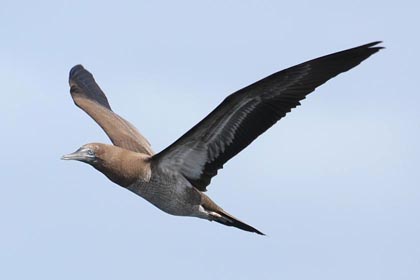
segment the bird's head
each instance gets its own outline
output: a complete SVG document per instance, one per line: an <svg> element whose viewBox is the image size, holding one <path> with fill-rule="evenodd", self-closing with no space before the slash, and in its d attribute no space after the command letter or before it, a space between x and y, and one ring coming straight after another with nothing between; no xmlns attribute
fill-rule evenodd
<svg viewBox="0 0 420 280"><path fill-rule="evenodd" d="M63 156L60 158L63 160L76 160L87 163L93 166L97 165L101 160L103 156L104 152L105 148L104 150L103 144L95 143L89 143L91 144L86 144L84 145L74 152Z"/></svg>
<svg viewBox="0 0 420 280"><path fill-rule="evenodd" d="M98 143L91 143L82 146L73 153L62 156L62 160L77 160L89 164L109 178L113 182L125 187L129 186L140 178L144 180L149 180L151 175L150 170L150 156L120 148L116 146Z"/></svg>

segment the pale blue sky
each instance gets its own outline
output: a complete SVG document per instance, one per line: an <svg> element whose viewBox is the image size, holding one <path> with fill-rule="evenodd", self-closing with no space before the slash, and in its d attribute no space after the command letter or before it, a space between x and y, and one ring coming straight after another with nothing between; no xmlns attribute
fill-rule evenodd
<svg viewBox="0 0 420 280"><path fill-rule="evenodd" d="M252 1L112 1L14 1L3 0L0 9L0 71L2 107L0 111L0 144L2 148L0 199L0 279L231 279L420 279L420 198L419 179L420 94L417 87L420 39L418 32L420 7L415 1ZM169 216L133 194L115 185L91 167L81 163L60 161L60 156L88 142L110 142L99 127L71 102L67 80L69 69L79 62L91 71L105 91L114 110L135 124L150 141L155 151L163 149L208 113L230 93L276 71L312 58L380 39L387 48L349 72L339 76L320 88L291 113L225 166L209 188L208 195L234 215L266 233L265 237L197 219Z"/></svg>

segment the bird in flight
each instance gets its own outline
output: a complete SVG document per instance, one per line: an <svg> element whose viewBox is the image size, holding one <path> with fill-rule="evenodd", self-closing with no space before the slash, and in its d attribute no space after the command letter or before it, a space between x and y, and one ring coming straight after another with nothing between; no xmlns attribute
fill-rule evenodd
<svg viewBox="0 0 420 280"><path fill-rule="evenodd" d="M275 73L231 94L207 116L177 140L159 153L154 153L149 143L133 125L112 110L107 98L90 73L81 65L76 65L71 69L69 77L70 92L75 104L95 120L108 136L113 144L92 143L84 145L75 152L61 157L65 160L76 160L89 164L102 173L113 182L137 194L165 212L173 215L197 217L259 234L263 233L229 214L204 194L212 179L228 160L232 158L294 108L300 105L300 101L319 86L335 76L356 66L383 47L378 46L379 41L363 45L314 59Z"/></svg>

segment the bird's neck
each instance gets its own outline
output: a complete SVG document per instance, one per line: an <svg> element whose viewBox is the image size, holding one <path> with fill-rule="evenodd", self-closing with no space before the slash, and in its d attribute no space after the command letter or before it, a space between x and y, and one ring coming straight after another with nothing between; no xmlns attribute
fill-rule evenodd
<svg viewBox="0 0 420 280"><path fill-rule="evenodd" d="M123 187L127 187L140 180L147 181L149 180L151 175L150 162L150 157L146 155L118 148L111 153L107 153L106 157L102 158L98 163L94 165L95 168L106 176L112 181L117 184Z"/></svg>

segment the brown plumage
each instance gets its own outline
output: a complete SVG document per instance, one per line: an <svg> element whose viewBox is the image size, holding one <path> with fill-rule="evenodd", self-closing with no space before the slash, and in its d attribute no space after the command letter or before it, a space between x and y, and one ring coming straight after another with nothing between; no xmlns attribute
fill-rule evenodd
<svg viewBox="0 0 420 280"><path fill-rule="evenodd" d="M310 93L317 87L333 77L354 67L383 47L377 47L378 41L365 45L314 59L273 74L228 96L222 103L200 122L162 152L154 154L148 141L128 122L113 112L105 95L96 83L92 75L80 65L73 67L69 76L70 90L74 103L93 118L104 130L114 145L96 143L86 144L74 153L64 156L63 159L72 159L88 163L108 177L113 182L136 193L167 213L175 215L197 217L261 234L257 229L240 221L226 212L203 193L211 180L229 159L236 155L260 135L294 108Z"/></svg>

